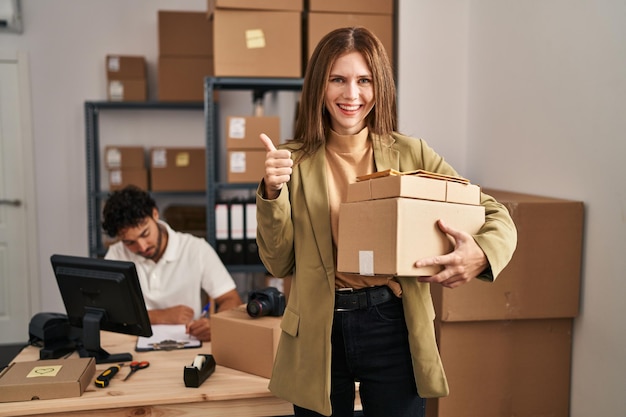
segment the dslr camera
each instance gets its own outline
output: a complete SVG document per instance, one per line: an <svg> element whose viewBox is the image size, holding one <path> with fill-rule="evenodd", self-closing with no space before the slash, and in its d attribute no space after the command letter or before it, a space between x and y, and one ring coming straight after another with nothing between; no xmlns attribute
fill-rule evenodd
<svg viewBox="0 0 626 417"><path fill-rule="evenodd" d="M246 309L250 317L273 316L282 316L285 309L285 299L284 294L274 287L267 287L267 288L249 292L249 300Z"/></svg>

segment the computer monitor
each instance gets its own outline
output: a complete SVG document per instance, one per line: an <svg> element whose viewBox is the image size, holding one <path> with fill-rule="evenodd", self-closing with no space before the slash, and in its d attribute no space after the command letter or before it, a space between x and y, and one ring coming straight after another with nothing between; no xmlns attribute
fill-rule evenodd
<svg viewBox="0 0 626 417"><path fill-rule="evenodd" d="M100 330L148 337L153 334L134 263L123 261L117 261L55 254L50 257L52 265L71 326L82 328L82 345L79 350L80 357L95 357L97 363L109 363L131 361L133 356L129 353L109 354L100 345Z"/></svg>

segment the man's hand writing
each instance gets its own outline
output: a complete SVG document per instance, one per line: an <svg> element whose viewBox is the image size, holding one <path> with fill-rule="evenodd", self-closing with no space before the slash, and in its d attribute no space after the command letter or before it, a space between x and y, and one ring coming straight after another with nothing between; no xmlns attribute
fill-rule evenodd
<svg viewBox="0 0 626 417"><path fill-rule="evenodd" d="M170 308L148 311L151 324L186 324L193 320L194 314L193 309L185 305L178 305Z"/></svg>

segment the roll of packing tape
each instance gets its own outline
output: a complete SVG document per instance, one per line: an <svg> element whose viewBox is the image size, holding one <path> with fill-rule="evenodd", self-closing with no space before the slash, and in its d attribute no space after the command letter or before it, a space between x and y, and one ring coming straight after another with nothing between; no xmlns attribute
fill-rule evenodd
<svg viewBox="0 0 626 417"><path fill-rule="evenodd" d="M202 355L197 355L193 362L192 366L200 370L204 365L206 361L206 357Z"/></svg>

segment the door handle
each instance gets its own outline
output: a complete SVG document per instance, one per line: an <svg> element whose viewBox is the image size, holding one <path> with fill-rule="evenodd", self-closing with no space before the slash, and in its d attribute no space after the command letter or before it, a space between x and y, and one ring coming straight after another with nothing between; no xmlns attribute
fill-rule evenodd
<svg viewBox="0 0 626 417"><path fill-rule="evenodd" d="M12 200L8 199L0 199L0 205L9 205L17 207L21 206L22 203L21 200L17 199Z"/></svg>

